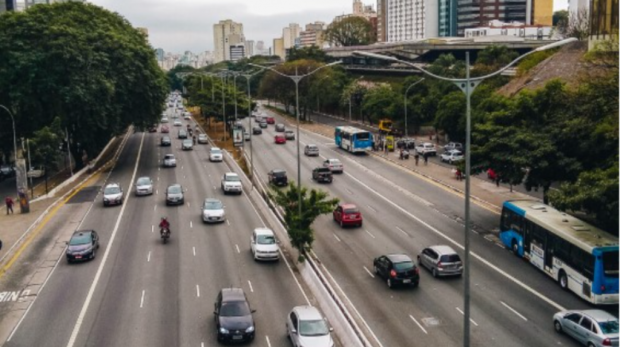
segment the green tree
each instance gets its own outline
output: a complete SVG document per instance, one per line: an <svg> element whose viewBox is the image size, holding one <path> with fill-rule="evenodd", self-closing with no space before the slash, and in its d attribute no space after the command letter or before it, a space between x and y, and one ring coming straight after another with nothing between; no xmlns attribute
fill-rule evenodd
<svg viewBox="0 0 620 347"><path fill-rule="evenodd" d="M308 192L307 188L301 187L301 216L299 213L299 198L297 186L296 182L290 182L286 190L272 190L269 194L272 199L284 210L284 220L292 246L296 248L300 252L300 256L310 249L314 240L314 232L311 226L315 219L320 215L329 213L334 210L339 201L337 198L330 199L327 193L323 191L313 189Z"/></svg>
<svg viewBox="0 0 620 347"><path fill-rule="evenodd" d="M325 40L335 46L351 46L368 45L376 42L376 34L370 22L364 18L360 17L349 17L341 20L332 22L323 33Z"/></svg>
<svg viewBox="0 0 620 347"><path fill-rule="evenodd" d="M308 47L296 48L298 47L292 47L289 51L287 58L287 61L303 60L312 60L325 63L328 59L326 54L324 50L315 45Z"/></svg>
<svg viewBox="0 0 620 347"><path fill-rule="evenodd" d="M177 90L183 92L183 82L182 78L178 76L178 73L183 72L192 72L197 71L193 67L185 65L177 65L168 71L166 74L167 79L170 91Z"/></svg>
<svg viewBox="0 0 620 347"><path fill-rule="evenodd" d="M569 21L568 20L568 18L569 14L567 10L561 10L554 12L552 18L552 26L556 26L560 25L560 23Z"/></svg>
<svg viewBox="0 0 620 347"><path fill-rule="evenodd" d="M362 108L363 114L369 117L373 123L377 123L381 119L386 118L394 120L396 117L395 107L398 107L394 104L402 99L393 89L391 85L387 84L379 84L381 85L369 89L364 93Z"/></svg>
<svg viewBox="0 0 620 347"><path fill-rule="evenodd" d="M443 130L449 137L453 141L464 141L465 137L465 117L466 101L464 93L460 91L453 91L442 98L439 104L434 123L435 128Z"/></svg>

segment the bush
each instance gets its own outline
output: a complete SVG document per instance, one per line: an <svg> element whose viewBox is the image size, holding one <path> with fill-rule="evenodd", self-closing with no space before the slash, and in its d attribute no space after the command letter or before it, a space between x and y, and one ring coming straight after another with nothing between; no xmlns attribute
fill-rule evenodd
<svg viewBox="0 0 620 347"><path fill-rule="evenodd" d="M522 76L538 64L557 52L559 50L557 49L548 50L534 53L533 54L525 58L518 64L517 69L517 76Z"/></svg>

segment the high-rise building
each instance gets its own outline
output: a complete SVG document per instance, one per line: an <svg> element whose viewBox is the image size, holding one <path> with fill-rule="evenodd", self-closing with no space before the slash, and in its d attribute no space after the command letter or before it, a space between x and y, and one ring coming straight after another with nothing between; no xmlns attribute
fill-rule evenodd
<svg viewBox="0 0 620 347"><path fill-rule="evenodd" d="M457 22L458 16L457 18L458 11L457 0L438 0L438 15L439 13L438 22L438 37L452 37L457 36L458 30Z"/></svg>
<svg viewBox="0 0 620 347"><path fill-rule="evenodd" d="M16 5L16 1L14 0L0 0L0 13L7 11L15 11L17 6Z"/></svg>
<svg viewBox="0 0 620 347"><path fill-rule="evenodd" d="M165 51L161 48L157 48L155 51L156 57L158 61L163 61L164 59Z"/></svg>
<svg viewBox="0 0 620 347"><path fill-rule="evenodd" d="M551 26L553 17L553 0L533 0L532 9L533 13L532 16L532 20L530 24L534 25Z"/></svg>
<svg viewBox="0 0 620 347"><path fill-rule="evenodd" d="M386 29L387 19L387 4L388 0L377 0L377 42L387 42L387 27Z"/></svg>
<svg viewBox="0 0 620 347"><path fill-rule="evenodd" d="M464 29L488 26L491 20L498 20L505 23L520 22L518 23L532 24L536 16L536 8L533 0L439 0L427 2L438 5L438 36L442 37L453 36L464 36ZM548 5L543 3L539 8L539 13L543 18ZM543 2L551 0L549 0L537 0Z"/></svg>
<svg viewBox="0 0 620 347"><path fill-rule="evenodd" d="M230 60L232 61L236 61L244 58L245 56L245 44L239 44L235 45L230 45L229 50L230 48Z"/></svg>
<svg viewBox="0 0 620 347"><path fill-rule="evenodd" d="M280 58L284 60L286 58L284 45L283 38L277 38L273 40L273 50L272 54L275 55L279 56Z"/></svg>
<svg viewBox="0 0 620 347"><path fill-rule="evenodd" d="M438 30L438 5L436 1L387 0L386 25L383 27L387 29L386 37L388 42L395 42L424 39L430 37L436 37Z"/></svg>
<svg viewBox="0 0 620 347"><path fill-rule="evenodd" d="M590 7L591 14L590 17L590 28L589 49L597 48L597 43L602 40L609 40L615 35L617 40L619 25L619 15L618 0L592 0ZM599 44L598 49L602 49ZM616 46L616 54L617 52L617 44Z"/></svg>
<svg viewBox="0 0 620 347"><path fill-rule="evenodd" d="M299 24L295 23L290 23L288 27L283 28L283 36L282 34L284 49L288 49L294 46L295 42L295 39L299 37L301 30Z"/></svg>
<svg viewBox="0 0 620 347"><path fill-rule="evenodd" d="M314 45L321 48L323 47L323 40L322 35L325 28L325 22L317 21L313 23L306 24L305 30L300 33L299 40L299 47L309 47Z"/></svg>
<svg viewBox="0 0 620 347"><path fill-rule="evenodd" d="M214 59L216 63L227 60L231 60L230 53L230 46L233 45L243 44L244 40L243 31L243 25L240 23L236 23L229 19L223 20L213 26L214 44Z"/></svg>
<svg viewBox="0 0 620 347"><path fill-rule="evenodd" d="M252 40L246 40L245 43L245 56L248 57L255 55L254 48L254 41Z"/></svg>
<svg viewBox="0 0 620 347"><path fill-rule="evenodd" d="M264 45L264 42L259 40L260 41L257 41L255 48L255 55L264 55L268 54Z"/></svg>

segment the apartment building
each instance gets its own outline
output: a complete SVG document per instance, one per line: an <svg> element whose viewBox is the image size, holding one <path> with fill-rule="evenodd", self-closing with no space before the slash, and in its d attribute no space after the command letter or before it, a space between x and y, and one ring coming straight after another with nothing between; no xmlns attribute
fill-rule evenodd
<svg viewBox="0 0 620 347"><path fill-rule="evenodd" d="M243 24L235 22L229 19L223 20L213 26L214 44L214 58L216 63L218 62L231 60L230 51L231 53L230 47L235 45L244 44Z"/></svg>

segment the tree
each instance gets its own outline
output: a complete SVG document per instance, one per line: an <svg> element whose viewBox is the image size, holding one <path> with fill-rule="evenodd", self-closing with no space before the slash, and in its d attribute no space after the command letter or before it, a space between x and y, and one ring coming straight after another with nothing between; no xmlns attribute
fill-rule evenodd
<svg viewBox="0 0 620 347"><path fill-rule="evenodd" d="M561 24L563 22L567 22L569 14L567 10L560 10L555 12L554 11L552 18L552 24L553 26L557 26Z"/></svg>
<svg viewBox="0 0 620 347"><path fill-rule="evenodd" d="M402 97L397 94L389 84L381 84L381 85L368 89L364 94L362 108L363 114L367 115L374 123L378 123L379 119L387 118L395 120L396 116L395 107L395 102L402 100Z"/></svg>
<svg viewBox="0 0 620 347"><path fill-rule="evenodd" d="M46 194L47 192L47 179L50 169L55 168L58 160L60 156L59 145L61 143L62 137L59 127L60 119L56 118L51 127L46 126L39 130L34 132L34 135L30 142L31 159L35 164L43 167L45 172Z"/></svg>
<svg viewBox="0 0 620 347"><path fill-rule="evenodd" d="M465 137L465 117L466 101L464 93L460 91L454 91L444 96L439 103L437 112L435 118L434 125L436 129L441 129L448 135L450 140L455 141L464 141Z"/></svg>
<svg viewBox="0 0 620 347"><path fill-rule="evenodd" d="M348 17L341 20L332 22L324 32L323 34L326 41L335 46L351 46L368 45L376 42L376 34L370 22L364 18L360 17Z"/></svg>
<svg viewBox="0 0 620 347"><path fill-rule="evenodd" d="M195 70L193 67L185 65L178 65L167 71L166 75L170 91L176 90L183 91L183 79L177 75L180 72L194 72Z"/></svg>
<svg viewBox="0 0 620 347"><path fill-rule="evenodd" d="M580 7L577 11L573 11L569 12L567 19L560 19L558 23L558 31L566 37L574 37L580 40L586 40L590 35L590 15L588 9L585 7Z"/></svg>
<svg viewBox="0 0 620 347"><path fill-rule="evenodd" d="M312 60L325 63L327 60L327 56L325 51L315 45L308 47L296 48L298 47L292 47L289 51L287 58L287 61L292 61L304 59L307 60Z"/></svg>
<svg viewBox="0 0 620 347"><path fill-rule="evenodd" d="M330 199L327 193L323 191L313 189L308 193L307 188L301 187L301 217L299 214L299 204L297 184L291 181L286 190L272 190L269 194L272 199L284 210L285 225L287 229L292 246L296 248L300 253L300 260L307 250L311 249L314 238L314 232L311 226L315 219L322 214L327 214L334 210L339 201L337 198Z"/></svg>

